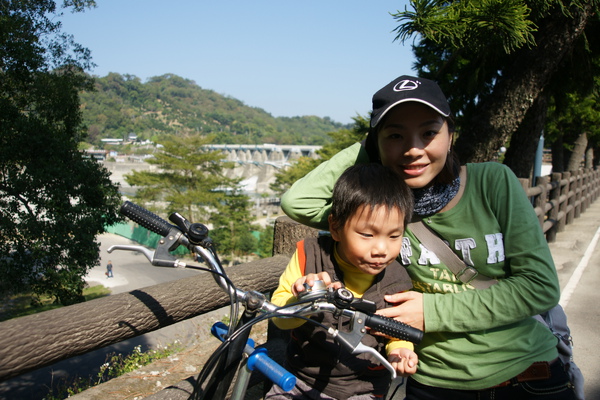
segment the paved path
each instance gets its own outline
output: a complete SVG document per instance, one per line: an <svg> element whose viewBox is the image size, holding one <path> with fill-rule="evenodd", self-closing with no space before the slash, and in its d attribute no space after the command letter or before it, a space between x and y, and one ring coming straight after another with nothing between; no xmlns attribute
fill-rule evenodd
<svg viewBox="0 0 600 400"><path fill-rule="evenodd" d="M574 343L574 359L584 374L586 399L591 400L600 399L600 358L597 353L600 343L600 313L598 292L600 284L600 200L598 200L571 224L567 226L564 232L559 233L556 242L549 244L557 267L561 285L562 293L560 302L566 312Z"/></svg>

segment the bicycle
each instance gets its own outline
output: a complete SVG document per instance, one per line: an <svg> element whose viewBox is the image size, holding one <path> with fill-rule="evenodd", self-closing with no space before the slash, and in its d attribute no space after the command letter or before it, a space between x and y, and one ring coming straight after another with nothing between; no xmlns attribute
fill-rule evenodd
<svg viewBox="0 0 600 400"><path fill-rule="evenodd" d="M397 375L388 360L374 349L361 343L361 339L369 328L392 337L417 343L421 341L423 332L393 319L375 314L375 304L367 300L355 298L349 290L342 288L335 290L326 288L322 282L317 282L300 295L297 302L283 307L278 307L268 301L265 295L254 290L246 291L238 289L228 277L220 261L206 225L198 223L191 223L177 212L168 217L172 224L142 207L128 201L121 206L120 213L142 226L163 237L154 251L138 245L113 245L107 251L122 250L141 252L153 266L199 269L210 272L219 286L230 296L230 325L218 322L212 326L211 333L223 342L209 358L198 376L190 399L225 399L229 392L233 400L243 399L253 370L258 370L285 391L291 390L296 382L296 377L269 357L264 349L255 349L253 341L249 339L251 328L257 323L273 317L286 318L302 318L312 323L318 323L308 317L325 311L350 318L349 332L328 328L328 333L353 354L369 353L384 365L391 373L393 380ZM170 253L180 245L184 246L205 261L209 268L194 264L188 264L176 258ZM245 310L240 314L240 304Z"/></svg>

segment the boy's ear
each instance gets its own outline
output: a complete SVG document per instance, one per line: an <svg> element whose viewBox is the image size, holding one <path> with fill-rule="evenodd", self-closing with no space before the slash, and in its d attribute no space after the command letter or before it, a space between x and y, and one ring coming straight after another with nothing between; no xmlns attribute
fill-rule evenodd
<svg viewBox="0 0 600 400"><path fill-rule="evenodd" d="M328 219L329 229L331 236L335 241L339 241L339 234L337 226L333 217L330 213Z"/></svg>

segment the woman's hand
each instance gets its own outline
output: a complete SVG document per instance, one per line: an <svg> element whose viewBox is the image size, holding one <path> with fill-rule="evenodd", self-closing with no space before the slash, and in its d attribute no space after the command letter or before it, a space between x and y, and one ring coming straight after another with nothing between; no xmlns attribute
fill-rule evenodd
<svg viewBox="0 0 600 400"><path fill-rule="evenodd" d="M343 284L339 281L332 282L331 278L327 272L321 272L317 274L309 274L300 278L293 284L292 288L292 293L296 298L300 292L305 291L304 283L308 284L311 288L314 284L314 282L319 280L323 281L326 287L332 287L335 289L341 288Z"/></svg>
<svg viewBox="0 0 600 400"><path fill-rule="evenodd" d="M423 298L423 294L415 291L404 292L385 296L385 300L391 303L399 304L395 306L378 310L377 313L386 317L390 317L424 331Z"/></svg>

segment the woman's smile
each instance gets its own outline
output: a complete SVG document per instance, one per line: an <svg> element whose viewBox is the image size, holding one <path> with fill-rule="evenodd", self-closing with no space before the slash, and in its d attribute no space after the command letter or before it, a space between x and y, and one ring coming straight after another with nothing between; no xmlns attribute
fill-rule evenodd
<svg viewBox="0 0 600 400"><path fill-rule="evenodd" d="M428 164L420 164L416 165L403 165L401 168L403 169L403 173L407 175L414 176L418 176L424 173L426 169L428 166Z"/></svg>

